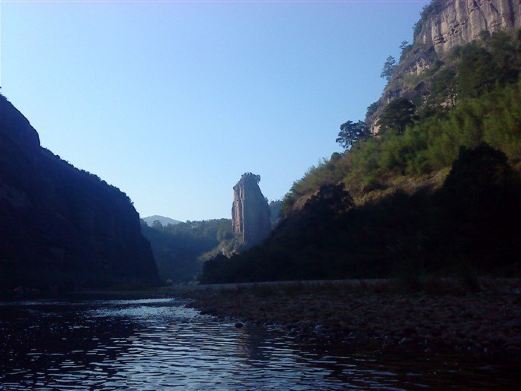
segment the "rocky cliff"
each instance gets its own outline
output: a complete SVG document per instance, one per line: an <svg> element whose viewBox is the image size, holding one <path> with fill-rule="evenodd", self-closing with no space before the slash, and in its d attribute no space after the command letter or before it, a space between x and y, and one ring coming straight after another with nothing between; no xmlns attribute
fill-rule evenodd
<svg viewBox="0 0 521 391"><path fill-rule="evenodd" d="M260 176L250 173L242 174L241 180L234 186L234 199L232 209L232 221L233 233L240 243L245 247L251 247L263 241L269 234L271 229L270 210L269 206L259 187Z"/></svg>
<svg viewBox="0 0 521 391"><path fill-rule="evenodd" d="M422 18L416 28L415 43L433 47L438 54L448 53L453 48L478 39L483 30L491 33L503 30L512 30L521 28L521 2L517 0L435 0L423 12Z"/></svg>
<svg viewBox="0 0 521 391"><path fill-rule="evenodd" d="M109 185L94 175L77 169L40 146L39 137L26 118L4 97L0 97L0 288L20 286L48 288L66 288L101 286L117 283L144 282L157 282L157 271L149 244L142 235L138 214L127 196L118 189Z"/></svg>
<svg viewBox="0 0 521 391"><path fill-rule="evenodd" d="M385 106L394 99L400 97L406 98L418 105L424 104L431 90L431 83L435 74L446 69L450 64L450 56L455 48L480 39L483 33L492 34L501 31L509 33L515 32L521 28L521 0L433 0L429 5L425 7L415 28L413 44L403 48L401 58L393 74L380 99L372 105L366 116L366 121L374 134L379 132L378 120Z"/></svg>

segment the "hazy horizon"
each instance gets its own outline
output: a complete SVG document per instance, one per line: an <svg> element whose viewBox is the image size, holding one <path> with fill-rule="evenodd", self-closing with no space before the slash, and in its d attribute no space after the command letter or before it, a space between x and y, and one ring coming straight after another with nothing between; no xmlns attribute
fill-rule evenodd
<svg viewBox="0 0 521 391"><path fill-rule="evenodd" d="M412 27L426 1L397 1L352 1L322 2L277 2L79 1L2 2L1 91L29 120L39 133L42 145L78 167L94 173L128 194L141 216L160 215L183 221L230 217L233 186L244 172L251 171L262 176L260 187L269 200L281 199L293 183L322 158L340 149L335 140L339 125L349 119L362 119L368 105L379 97L386 82L378 77L388 54L398 55L400 42L412 39Z"/></svg>

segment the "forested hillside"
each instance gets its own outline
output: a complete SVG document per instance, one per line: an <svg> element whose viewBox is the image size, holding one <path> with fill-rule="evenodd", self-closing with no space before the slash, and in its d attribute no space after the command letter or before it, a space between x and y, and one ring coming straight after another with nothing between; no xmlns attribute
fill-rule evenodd
<svg viewBox="0 0 521 391"><path fill-rule="evenodd" d="M94 175L76 168L40 145L38 134L25 117L4 97L0 97L0 296L4 288L7 292L13 288L51 290L69 290L90 287L123 286L159 283L157 271L149 244L141 234L138 214L127 195Z"/></svg>
<svg viewBox="0 0 521 391"><path fill-rule="evenodd" d="M428 80L431 86L428 97L417 102L403 98L394 99L385 107L378 121L379 132L377 137L373 137L365 123L357 124L347 122L339 136L340 141L351 142L350 149L342 154L334 154L330 159L311 169L303 178L295 183L286 197L284 209L288 213L300 199L305 199L325 184L342 182L357 200L371 198L371 193L378 195L388 189L393 190L401 185L416 188L424 183L440 185L448 168L457 157L460 147L474 148L484 142L504 152L513 166L517 167L521 159L521 83L518 78L521 67L521 32L515 36L504 33L498 33L491 36L484 34L484 39L456 49L438 69L429 71L421 77ZM357 133L354 125L362 126L362 130Z"/></svg>
<svg viewBox="0 0 521 391"><path fill-rule="evenodd" d="M381 75L390 81L381 100L369 106L366 121L350 120L341 125L337 140L345 149L308 171L302 179L296 181L284 199L283 211L285 218L264 244L231 259L219 257L205 264L203 282L249 281L328 278L404 276L413 280L425 275L462 275L467 277L483 273L509 275L520 272L519 219L521 212L518 200L521 194L521 32L505 31L492 33L485 31L477 39L441 54L419 42L402 44L402 59L397 65L389 58ZM406 64L419 48L430 55L428 66L414 72ZM436 17L433 8L429 5L421 18ZM401 89L393 95L388 92L399 85Z"/></svg>
<svg viewBox="0 0 521 391"><path fill-rule="evenodd" d="M141 226L144 236L150 241L161 279L176 282L185 282L194 280L201 273L203 261L207 252L213 251L218 255L221 251L220 245L226 243L232 239L232 230L231 219L219 219L218 220L196 221L190 221L164 226L160 223L156 223L149 226L143 221Z"/></svg>

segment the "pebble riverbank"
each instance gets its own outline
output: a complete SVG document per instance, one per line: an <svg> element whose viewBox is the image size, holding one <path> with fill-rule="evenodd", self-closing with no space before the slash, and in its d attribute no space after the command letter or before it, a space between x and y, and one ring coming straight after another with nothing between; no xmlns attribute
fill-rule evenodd
<svg viewBox="0 0 521 391"><path fill-rule="evenodd" d="M426 353L449 352L466 352L481 355L521 356L521 282L517 280L483 280L478 291L471 291L458 285L444 282L434 282L418 291L405 290L390 282L378 284L353 283L317 284L295 283L260 285L255 284L226 287L204 287L177 289L176 296L191 298L190 305L207 314L244 324L262 325L283 330L299 340L321 340L327 343L370 346L382 350L422 351Z"/></svg>

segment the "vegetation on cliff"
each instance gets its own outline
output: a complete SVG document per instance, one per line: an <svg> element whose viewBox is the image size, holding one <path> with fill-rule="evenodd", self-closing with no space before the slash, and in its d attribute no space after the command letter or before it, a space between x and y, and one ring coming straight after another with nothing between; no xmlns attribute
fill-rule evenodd
<svg viewBox="0 0 521 391"><path fill-rule="evenodd" d="M459 147L473 148L484 142L504 152L515 167L521 160L521 82L518 75L521 70L521 33L514 39L504 33L499 33L456 50L450 63L431 80L432 90L423 104L410 102L407 111L403 108L405 97L390 102L380 120L383 126L379 137L365 137L341 155L335 153L330 160L310 169L303 178L295 182L285 199L284 211L290 211L298 199L308 197L325 184L343 182L355 198L363 193L388 187L391 179L400 176L418 177L448 168L458 155ZM446 103L448 99L455 100L454 106Z"/></svg>
<svg viewBox="0 0 521 391"><path fill-rule="evenodd" d="M444 0L433 0L423 8L422 12L421 12L419 21L414 25L414 37L416 38L419 34L426 20L436 14L440 13L443 7Z"/></svg>
<svg viewBox="0 0 521 391"><path fill-rule="evenodd" d="M400 76L412 85L421 86L421 93L391 99L383 109L374 104L369 107L368 117L378 112L379 134L372 137L367 134L369 126L362 122L349 121L342 125L337 141L347 150L343 153L334 153L331 158L310 169L303 178L295 182L284 200L283 211L285 218L262 245L231 259L219 257L205 264L202 281L207 282L254 281L298 279L326 279L400 276L414 281L427 275L459 275L471 281L478 273L504 274L517 273L521 270L518 220L520 215L521 180L519 173L521 162L521 33L514 35L502 32L491 35L484 32L482 39L457 48L446 58L418 75L409 74Z"/></svg>
<svg viewBox="0 0 521 391"><path fill-rule="evenodd" d="M521 177L510 167L505 154L484 144L475 149L462 149L441 189L435 192L420 191L412 195L401 192L355 208L351 195L343 190L343 185L324 185L298 213L294 213L282 221L264 244L229 259L222 256L206 262L202 282L231 282L276 280L399 277L413 284L425 276L457 275L472 282L474 273L509 275L521 271L518 220L521 215L521 206L518 201L521 194Z"/></svg>

